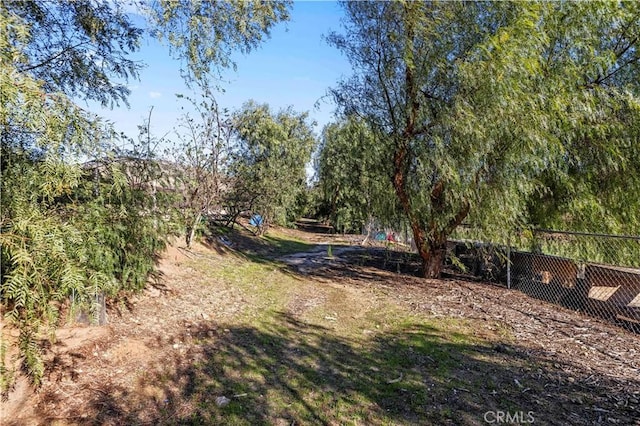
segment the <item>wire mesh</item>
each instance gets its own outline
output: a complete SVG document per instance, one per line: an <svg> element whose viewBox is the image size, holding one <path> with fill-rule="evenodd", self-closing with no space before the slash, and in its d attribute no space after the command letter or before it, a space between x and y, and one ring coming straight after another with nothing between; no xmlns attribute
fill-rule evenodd
<svg viewBox="0 0 640 426"><path fill-rule="evenodd" d="M450 264L456 269L481 279L495 282L523 292L533 297L615 322L638 328L640 324L640 237L541 230L522 232L498 242L488 240L481 230L470 228L461 228L450 243Z"/></svg>

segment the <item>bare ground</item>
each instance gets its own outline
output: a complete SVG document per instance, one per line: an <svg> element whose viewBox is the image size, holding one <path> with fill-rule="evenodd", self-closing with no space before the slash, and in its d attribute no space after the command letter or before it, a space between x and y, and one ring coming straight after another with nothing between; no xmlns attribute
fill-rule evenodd
<svg viewBox="0 0 640 426"><path fill-rule="evenodd" d="M302 255L280 255L277 262L238 255L251 247L251 237L237 235L232 250L222 246L199 246L189 252L176 246L169 247L159 266L163 283L111 310L109 326L62 329L48 359L48 374L39 392L29 391L23 383L2 406L2 425L143 424L486 424L504 411L521 423L590 425L595 424L640 425L640 336L600 321L501 287L457 279L425 280L400 271L400 265L388 265L383 251L341 246L348 242L324 235L281 230L280 239L292 237L322 245ZM256 273L249 281L240 278L248 273Z"/></svg>

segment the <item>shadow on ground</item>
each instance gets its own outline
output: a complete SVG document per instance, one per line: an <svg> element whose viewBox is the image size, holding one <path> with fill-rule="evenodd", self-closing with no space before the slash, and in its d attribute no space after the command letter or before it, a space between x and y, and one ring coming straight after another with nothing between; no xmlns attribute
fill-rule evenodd
<svg viewBox="0 0 640 426"><path fill-rule="evenodd" d="M234 227L234 228L212 225L208 229L207 237L204 240L205 245L210 249L214 250L219 254L225 254L230 253L258 263L272 263L275 258L292 253L308 251L314 248L314 244L296 240L282 236L267 234L260 236L255 235L247 227Z"/></svg>
<svg viewBox="0 0 640 426"><path fill-rule="evenodd" d="M272 321L259 327L228 326L202 321L188 337L184 330L180 338L191 343L187 352L176 351L160 365L150 366L138 380L135 392L106 383L96 384L92 397L84 402L78 424L114 425L159 424L165 425L270 424L280 425L379 424L479 425L495 419L495 411L509 412L523 420L535 418L535 424L637 424L640 420L637 407L602 406L602 401L595 401L591 395L606 393L621 400L620 389L606 377L591 376L593 384L589 387L562 373L562 366L550 370L540 368L553 360L526 357L519 348L502 345L492 346L470 342L467 336L444 332L435 325L408 323L389 331L363 330L363 338L340 338L330 329L305 323L286 313L277 313ZM51 414L42 411L42 419Z"/></svg>
<svg viewBox="0 0 640 426"><path fill-rule="evenodd" d="M352 285L380 285L385 287L392 283L394 287L415 283L415 278L420 276L420 263L416 254L377 246L334 246L331 250L334 255L328 257L328 245L317 246L320 250L303 253L298 253L278 258L282 263L280 270L293 276L302 276L331 282L346 280Z"/></svg>

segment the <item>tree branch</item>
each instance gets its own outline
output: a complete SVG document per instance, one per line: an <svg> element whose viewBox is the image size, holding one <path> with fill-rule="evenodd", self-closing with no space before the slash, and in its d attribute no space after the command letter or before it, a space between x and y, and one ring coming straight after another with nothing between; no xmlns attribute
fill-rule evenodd
<svg viewBox="0 0 640 426"><path fill-rule="evenodd" d="M37 64L33 65L29 65L24 68L19 68L18 71L23 73L24 72L28 72L40 67L45 66L49 64L58 58L62 56L67 52L76 49L81 46L87 44L86 42L82 42L72 46L68 47L62 50L58 53Z"/></svg>

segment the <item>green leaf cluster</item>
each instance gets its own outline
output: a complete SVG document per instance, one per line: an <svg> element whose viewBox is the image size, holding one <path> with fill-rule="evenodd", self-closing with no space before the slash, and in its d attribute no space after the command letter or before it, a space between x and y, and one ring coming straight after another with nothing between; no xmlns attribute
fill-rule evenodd
<svg viewBox="0 0 640 426"><path fill-rule="evenodd" d="M52 330L67 318L60 315L79 309L95 311L95 298L99 295L113 296L122 291L142 289L153 267L156 254L164 245L162 223L157 220L152 197L146 188L135 186L127 163L114 158L113 133L109 126L79 108L62 92L49 92L46 82L20 70L30 38L28 23L3 5L0 9L0 91L1 95L0 124L2 131L0 138L1 177L0 188L0 313L21 331L18 341L22 368L29 373L36 384L42 379L43 371L41 339L43 329ZM9 387L9 381L3 379L4 386ZM11 369L3 365L5 373Z"/></svg>
<svg viewBox="0 0 640 426"><path fill-rule="evenodd" d="M236 68L231 53L238 51L245 54L253 50L260 44L264 37L268 37L273 26L279 22L288 20L291 1L268 1L244 0L222 1L162 0L151 2L140 2L140 8L149 19L152 33L160 40L167 41L174 55L185 63L185 77L187 81L205 81L213 73L217 73L226 68Z"/></svg>
<svg viewBox="0 0 640 426"><path fill-rule="evenodd" d="M231 189L227 196L227 206L229 210L239 210L260 213L267 223L273 222L283 225L293 222L302 208L301 199L304 199L306 191L306 165L311 161L311 155L316 143L313 128L314 123L309 120L308 113L298 113L289 108L273 113L267 104L258 104L249 100L233 117L234 146L231 155L229 171Z"/></svg>
<svg viewBox="0 0 640 426"><path fill-rule="evenodd" d="M639 115L640 96L637 35L640 23L637 3L566 2L562 3L533 3L516 8L513 22L485 38L461 67L462 87L466 94L465 102L459 102L453 116L461 131L460 137L509 142L493 143L516 174L512 177L520 186L522 204L516 205L511 217L521 211L523 223L538 227L614 233L638 233L640 226L638 214L640 150ZM503 183L502 187L516 186Z"/></svg>
<svg viewBox="0 0 640 426"><path fill-rule="evenodd" d="M139 47L143 31L132 23L122 6L122 2L80 0L72 1L36 1L8 0L3 2L3 8L22 21L23 34L20 60L15 62L17 72L31 74L35 79L43 81L45 92L62 92L69 96L95 100L106 106L124 102L130 92L126 84L127 78L136 78L142 65L128 56Z"/></svg>
<svg viewBox="0 0 640 426"><path fill-rule="evenodd" d="M367 223L374 219L389 224L397 225L401 216L391 184L392 164L387 160L391 153L383 151L388 148L379 142L373 132L363 120L351 116L340 122L327 125L323 130L316 162L318 185L321 194L316 209L318 215L327 219L333 224L334 228L342 232L361 232Z"/></svg>

